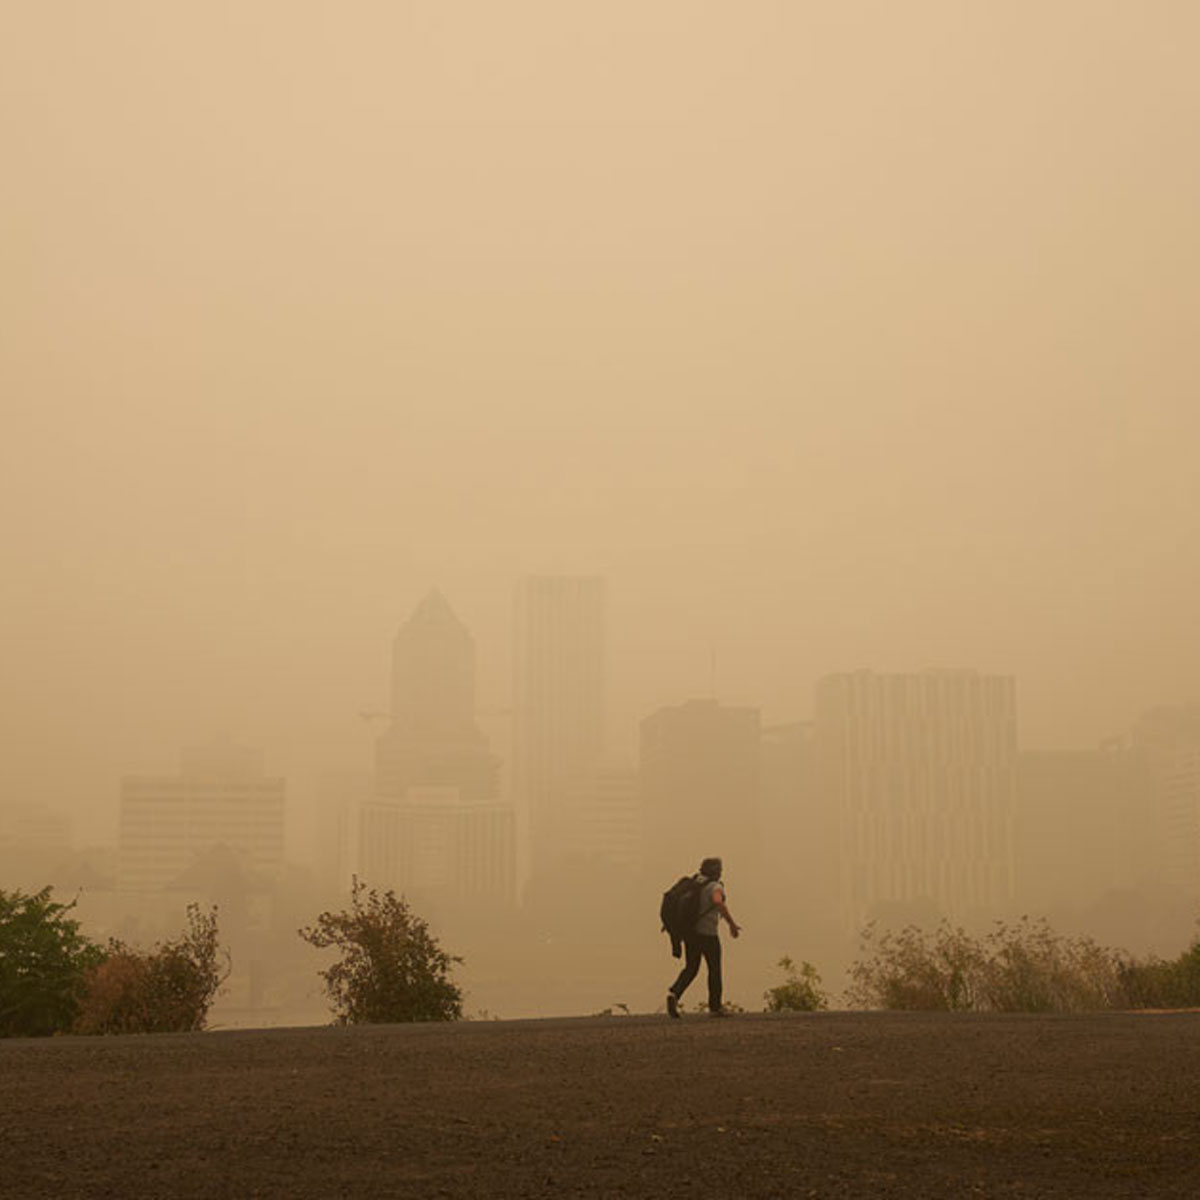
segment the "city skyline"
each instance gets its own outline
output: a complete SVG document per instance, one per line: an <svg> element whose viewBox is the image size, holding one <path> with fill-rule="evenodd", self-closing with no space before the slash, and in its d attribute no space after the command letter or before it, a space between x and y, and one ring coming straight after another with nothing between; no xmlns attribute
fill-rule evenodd
<svg viewBox="0 0 1200 1200"><path fill-rule="evenodd" d="M471 688L476 719L495 727L489 736L498 771L509 773L514 765L511 740L516 709L514 676L509 672L509 692L493 690L485 700L474 697L475 687ZM1131 708L1123 726L1103 728L1094 739L1071 742L1020 737L1021 750L1095 750L1116 738L1130 737L1136 724L1155 709L1187 709L1190 701L1186 696L1182 700L1164 702L1160 696L1140 711ZM648 709L623 721L606 720L609 746L600 756L614 762L632 763L636 760L637 727L652 710ZM714 696L711 683L720 679L713 663L712 644L698 649L695 677L705 681L690 692L659 690L667 705L702 699L728 699L718 685ZM315 777L323 772L354 771L361 765L354 746L362 743L359 733L342 744L351 748L330 759L294 767L286 773L291 777ZM101 842L109 839L105 832L116 827L117 807L115 800L106 819L79 821L70 804L41 796L39 805L72 817L74 825L92 831L86 840ZM356 731L368 726L371 720L387 718L396 704L396 665L394 648L385 689L390 707L384 710L359 704ZM763 717L764 726L812 719L813 703L810 696L784 711ZM412 616L446 604L444 590L435 583L420 591ZM151 756L128 760L134 774L156 760L165 769L177 751L164 743ZM902 674L924 674L975 668L922 665L891 672ZM207 730L212 738L228 737L230 722L216 720ZM275 762L281 758L279 742L246 735L268 748ZM827 673L833 675L873 670L861 665L849 668L842 665ZM604 710L609 713L629 706L614 704L610 693L605 699ZM579 576L531 576L526 578L599 579L595 575ZM487 648L492 659L504 659L504 652L494 644ZM765 707L751 694L744 701L765 713ZM1027 689L1023 689L1022 718L1029 698ZM464 628L462 621L452 613L454 623ZM811 681L814 690L820 682L822 676ZM724 658L721 665L727 670L730 662ZM472 665L476 653L472 636ZM291 842L288 849L294 853L298 847Z"/></svg>
<svg viewBox="0 0 1200 1200"><path fill-rule="evenodd" d="M36 887L45 871L104 936L153 939L189 896L223 907L241 960L237 994L259 1012L303 992L294 931L339 902L356 868L415 896L501 1012L593 1012L661 990L655 900L698 854L726 856L739 925L737 977L760 996L782 957L847 965L846 940L862 920L1019 919L1025 902L1062 928L1173 956L1191 933L1200 882L1200 471L1200 153L1200 3L1058 0L1039 5L926 0L606 0L606 4L414 0L346 7L296 0L198 5L9 4L2 59L0 234L0 631L0 876ZM178 749L217 743L261 752L268 773L235 778L178 761Z"/></svg>
<svg viewBox="0 0 1200 1200"><path fill-rule="evenodd" d="M112 854L95 845L83 849L60 815L32 805L0 824L0 863L41 862L63 887L78 887L88 928L146 938L187 898L223 908L245 964L230 987L251 1010L287 992L286 914L302 895L344 895L352 877L405 895L437 927L471 946L490 987L524 1010L537 999L500 967L510 923L518 946L582 937L607 946L636 917L637 901L699 856L716 850L726 859L741 916L769 943L801 936L807 951L824 960L843 958L865 926L952 921L976 929L1029 910L1144 952L1168 948L1195 901L1195 865L1200 853L1200 706L1155 707L1094 748L1030 749L1020 743L1016 680L967 668L907 672L842 671L818 680L803 720L767 724L756 705L730 705L709 694L660 705L640 718L638 751L627 757L607 752L598 713L604 708L603 582L595 576L535 576L518 582L514 613L514 686L532 699L525 735L542 748L541 828L516 816L529 799L479 726L475 638L441 588L428 589L378 653L387 663L389 710L362 713L376 732L344 770L315 780L263 775L264 751L224 737L182 747L177 774L123 777L120 836ZM296 854L306 781L314 787L316 842ZM493 716L522 726L520 702Z"/></svg>

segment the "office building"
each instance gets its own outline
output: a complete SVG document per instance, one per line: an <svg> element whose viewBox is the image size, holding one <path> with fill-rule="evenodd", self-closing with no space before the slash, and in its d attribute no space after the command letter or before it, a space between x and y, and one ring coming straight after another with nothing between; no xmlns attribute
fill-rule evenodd
<svg viewBox="0 0 1200 1200"><path fill-rule="evenodd" d="M1153 842L1152 855L1158 874L1163 882L1189 898L1200 896L1200 705L1159 707L1144 714L1135 724L1129 738L1129 744L1146 755L1152 779L1152 798L1148 815Z"/></svg>
<svg viewBox="0 0 1200 1200"><path fill-rule="evenodd" d="M846 934L853 935L875 916L900 917L921 908L958 921L1006 912L1013 892L1012 822L1016 780L1016 705L1014 680L967 670L885 675L864 671L826 677L817 684L815 737L820 787L838 808L840 906Z"/></svg>
<svg viewBox="0 0 1200 1200"><path fill-rule="evenodd" d="M390 725L377 741L374 794L360 805L358 861L364 881L370 886L391 888L443 909L486 897L493 906L511 904L515 888L515 820L512 808L497 799L498 762L476 722L476 658L473 638L439 591L430 591L396 635L392 656Z"/></svg>
<svg viewBox="0 0 1200 1200"><path fill-rule="evenodd" d="M704 856L722 856L727 868L747 880L761 865L759 790L761 725L758 709L722 706L714 699L701 699L659 709L640 724L639 782L645 823L647 867L662 878L696 869Z"/></svg>
<svg viewBox="0 0 1200 1200"><path fill-rule="evenodd" d="M636 768L615 762L601 762L588 774L579 776L567 786L564 794L562 857L576 861L588 861L615 872L627 880L641 869L643 844L642 808Z"/></svg>
<svg viewBox="0 0 1200 1200"><path fill-rule="evenodd" d="M120 891L145 892L161 890L183 873L195 860L220 844L226 846L253 872L274 879L283 865L286 791L284 779L265 776L261 752L222 740L182 750L180 773L173 776L128 776L121 780L118 869L117 885Z"/></svg>

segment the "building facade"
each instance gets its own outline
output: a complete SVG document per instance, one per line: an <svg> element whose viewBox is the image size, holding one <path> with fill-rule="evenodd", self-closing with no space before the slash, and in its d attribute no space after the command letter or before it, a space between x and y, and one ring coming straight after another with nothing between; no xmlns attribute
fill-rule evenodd
<svg viewBox="0 0 1200 1200"><path fill-rule="evenodd" d="M1159 707L1143 714L1135 724L1129 738L1129 744L1146 755L1152 779L1152 798L1147 815L1153 841L1152 855L1162 881L1189 898L1200 896L1200 705Z"/></svg>
<svg viewBox="0 0 1200 1200"><path fill-rule="evenodd" d="M285 780L264 774L262 752L219 740L206 745L187 747L181 753L181 770L176 776L125 776L121 782L117 887L124 892L152 892L166 888L201 856L223 844L251 870L270 879L276 877L283 866L286 800Z"/></svg>
<svg viewBox="0 0 1200 1200"><path fill-rule="evenodd" d="M1013 894L1012 818L1015 794L1017 741L1014 679L957 670L887 675L864 671L825 677L816 688L815 739L820 786L835 806L838 820L840 906L846 934L855 935L869 919L924 907L955 920L1005 912Z"/></svg>
<svg viewBox="0 0 1200 1200"><path fill-rule="evenodd" d="M639 872L642 864L643 840L642 811L636 767L614 762L601 762L588 774L579 776L565 789L562 851L564 858L591 861L629 876Z"/></svg>
<svg viewBox="0 0 1200 1200"><path fill-rule="evenodd" d="M647 867L663 879L695 869L705 856L722 856L727 868L745 880L761 867L760 800L761 720L757 708L723 706L713 699L700 699L657 710L640 723L639 780L645 825Z"/></svg>
<svg viewBox="0 0 1200 1200"><path fill-rule="evenodd" d="M358 859L363 880L370 886L392 888L442 910L486 897L492 907L512 904L515 888L515 821L513 809L498 799L498 763L476 721L476 664L474 640L440 592L430 591L395 637L392 656L390 725L376 742L374 790L360 808Z"/></svg>

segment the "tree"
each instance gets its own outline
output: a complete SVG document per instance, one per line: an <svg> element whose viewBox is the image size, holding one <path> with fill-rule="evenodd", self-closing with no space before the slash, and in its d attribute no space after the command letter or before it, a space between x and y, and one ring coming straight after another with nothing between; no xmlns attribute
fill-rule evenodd
<svg viewBox="0 0 1200 1200"><path fill-rule="evenodd" d="M187 907L187 926L181 935L144 952L116 940L109 941L106 959L86 972L86 990L73 1031L85 1034L119 1034L199 1031L205 1028L209 1009L228 973L228 955L220 962L216 907L204 914L196 903Z"/></svg>
<svg viewBox="0 0 1200 1200"><path fill-rule="evenodd" d="M778 965L785 973L784 982L763 992L767 1012L797 1011L802 1012L812 1012L826 1009L829 1004L821 986L821 978L815 967L807 961L802 961L798 967L790 957L785 956L779 960Z"/></svg>
<svg viewBox="0 0 1200 1200"><path fill-rule="evenodd" d="M318 948L336 947L341 953L340 959L320 972L338 1024L381 1023L458 1020L462 1015L462 991L448 978L454 965L463 959L447 954L422 919L413 914L406 901L389 890L381 893L367 887L354 877L349 911L321 913L315 924L298 931L300 938Z"/></svg>
<svg viewBox="0 0 1200 1200"><path fill-rule="evenodd" d="M84 993L87 971L104 960L104 951L79 933L79 922L70 917L76 901L66 904L53 901L50 886L34 894L0 891L0 1036L43 1036L68 1030L75 1019Z"/></svg>

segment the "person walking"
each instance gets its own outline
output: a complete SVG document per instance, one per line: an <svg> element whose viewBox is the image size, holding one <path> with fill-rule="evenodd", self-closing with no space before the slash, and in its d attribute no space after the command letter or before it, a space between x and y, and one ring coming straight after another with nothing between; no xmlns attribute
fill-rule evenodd
<svg viewBox="0 0 1200 1200"><path fill-rule="evenodd" d="M698 973L701 959L707 964L709 1013L715 1016L727 1016L722 1006L723 987L719 928L721 918L728 923L732 937L737 938L742 930L730 914L726 901L726 890L721 878L723 867L721 858L711 857L703 860L695 880L700 890L698 901L698 915L691 929L683 934L685 965L667 992L666 1005L669 1016L677 1020L680 1016L679 1005L684 993Z"/></svg>

